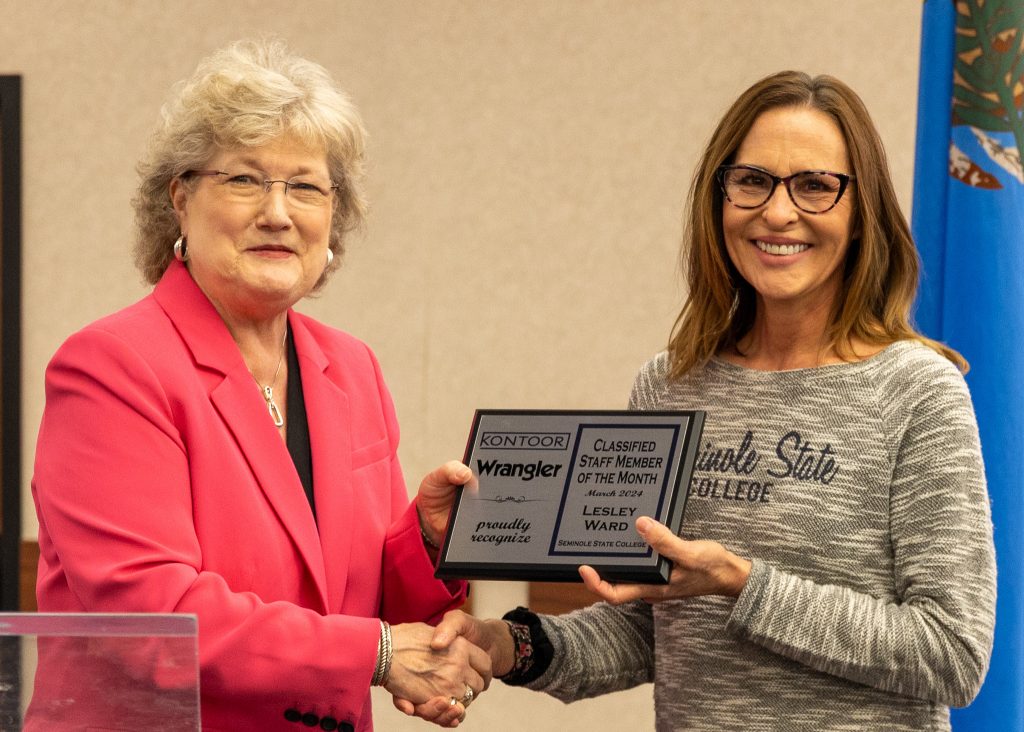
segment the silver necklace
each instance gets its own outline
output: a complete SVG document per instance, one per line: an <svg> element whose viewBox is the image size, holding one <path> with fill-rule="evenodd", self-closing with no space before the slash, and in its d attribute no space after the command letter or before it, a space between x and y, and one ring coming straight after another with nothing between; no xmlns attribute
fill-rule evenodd
<svg viewBox="0 0 1024 732"><path fill-rule="evenodd" d="M279 428L285 424L281 413L274 399L273 389L276 384L282 367L286 352L287 326L285 332L285 336L282 342L282 353L275 371L272 381L266 385L261 384L251 369L249 371L260 390L267 404L268 410L274 422L275 426Z"/></svg>

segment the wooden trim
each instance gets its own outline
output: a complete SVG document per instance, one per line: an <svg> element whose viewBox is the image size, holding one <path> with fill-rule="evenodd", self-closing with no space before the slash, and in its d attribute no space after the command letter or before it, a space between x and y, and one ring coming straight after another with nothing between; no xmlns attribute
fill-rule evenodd
<svg viewBox="0 0 1024 732"><path fill-rule="evenodd" d="M39 555L39 547L37 542L32 540L26 540L21 542L20 553L20 611L27 612L35 612L37 608L35 589Z"/></svg>
<svg viewBox="0 0 1024 732"><path fill-rule="evenodd" d="M537 613L560 615L589 605L597 601L597 597L589 592L581 583L552 583L532 582L529 587L529 609Z"/></svg>

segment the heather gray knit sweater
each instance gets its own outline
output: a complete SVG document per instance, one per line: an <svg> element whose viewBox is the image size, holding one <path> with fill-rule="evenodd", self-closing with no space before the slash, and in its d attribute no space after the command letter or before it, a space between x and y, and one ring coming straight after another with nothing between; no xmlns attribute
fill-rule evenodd
<svg viewBox="0 0 1024 732"><path fill-rule="evenodd" d="M647 363L638 375L631 398L632 409L706 409L708 414L681 532L687 538L711 538L753 561L753 570L739 599L711 597L617 607L601 604L562 617L541 617L556 654L546 673L528 686L569 701L654 681L657 730L728 730L949 730L948 706L966 705L977 692L987 668L993 639L995 572L991 522L975 419L966 384L954 366L924 345L901 341L864 362L782 372L753 371L717 359L674 383L666 380L668 361L664 352Z"/></svg>

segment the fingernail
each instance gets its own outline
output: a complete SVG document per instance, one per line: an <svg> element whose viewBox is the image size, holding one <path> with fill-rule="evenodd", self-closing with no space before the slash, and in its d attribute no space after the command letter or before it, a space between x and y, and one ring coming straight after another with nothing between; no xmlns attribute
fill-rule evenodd
<svg viewBox="0 0 1024 732"><path fill-rule="evenodd" d="M460 480L466 480L470 477L472 473L467 467L463 466L456 472L456 478Z"/></svg>
<svg viewBox="0 0 1024 732"><path fill-rule="evenodd" d="M636 522L636 527L639 532L645 533L651 529L653 525L653 520L645 516L639 517Z"/></svg>

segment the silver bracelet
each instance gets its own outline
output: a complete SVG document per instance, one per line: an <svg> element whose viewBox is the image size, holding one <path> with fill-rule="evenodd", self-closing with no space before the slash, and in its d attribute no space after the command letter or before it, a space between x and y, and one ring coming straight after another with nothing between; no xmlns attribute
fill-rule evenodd
<svg viewBox="0 0 1024 732"><path fill-rule="evenodd" d="M441 547L433 540L430 537L427 533L423 520L417 509L417 515L422 539L426 546L438 551Z"/></svg>
<svg viewBox="0 0 1024 732"><path fill-rule="evenodd" d="M383 686L387 682L392 660L393 652L392 636L390 625L385 621L381 620L377 659L375 670L371 682L371 686Z"/></svg>
<svg viewBox="0 0 1024 732"><path fill-rule="evenodd" d="M391 627L386 621L382 621L384 633L385 647L385 659L382 672L381 685L385 685L388 681L393 657L393 643Z"/></svg>

